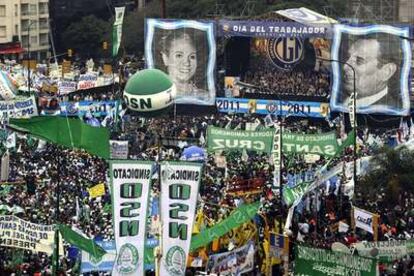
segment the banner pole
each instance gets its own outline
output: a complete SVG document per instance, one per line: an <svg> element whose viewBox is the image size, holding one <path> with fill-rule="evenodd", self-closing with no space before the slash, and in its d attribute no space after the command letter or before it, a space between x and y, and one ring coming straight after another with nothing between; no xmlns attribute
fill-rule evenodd
<svg viewBox="0 0 414 276"><path fill-rule="evenodd" d="M55 272L54 276L59 274L59 229L60 203L59 204L60 198L60 163L61 159L60 154L58 154L57 159L57 172L56 177L57 185L55 190L56 196L56 220L55 241Z"/></svg>
<svg viewBox="0 0 414 276"><path fill-rule="evenodd" d="M155 266L155 274L156 276L160 276L160 271L162 252L163 245L162 236L162 220L160 215L160 220L158 232L159 238L159 246L155 248L156 253L155 258L156 265ZM158 179L160 187L161 187L161 159L162 155L161 153L162 139L161 135L159 135L158 144L158 159L156 165L158 169ZM161 194L158 201L158 207L160 211L162 207L161 202ZM161 211L160 214L161 216Z"/></svg>
<svg viewBox="0 0 414 276"><path fill-rule="evenodd" d="M378 239L378 227L380 215L376 214L374 214L373 217L374 237L374 241L377 241Z"/></svg>

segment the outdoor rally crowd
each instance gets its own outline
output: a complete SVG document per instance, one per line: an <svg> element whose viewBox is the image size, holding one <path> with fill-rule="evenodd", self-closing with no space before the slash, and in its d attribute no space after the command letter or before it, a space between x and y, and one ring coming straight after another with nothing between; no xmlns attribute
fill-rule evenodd
<svg viewBox="0 0 414 276"><path fill-rule="evenodd" d="M111 199L108 184L108 164L103 160L81 151L71 150L40 141L34 143L32 137L25 135L18 135L16 147L11 149L9 181L22 184L0 185L0 205L17 206L14 210L0 210L4 214L12 213L21 218L38 224L52 224L56 222L56 186L60 185L59 222L71 226L96 241L114 240L112 226ZM258 275L268 265L266 255L270 253L263 246L265 224L274 232L282 233L288 208L280 205L280 198L271 196L270 189L273 179L273 166L269 155L245 152L224 152L218 155L209 153L206 160L203 178L201 182L199 202L197 209L197 226L192 229L196 232L215 224L230 214L232 210L245 203L262 202L263 206L252 222L247 223L190 256L189 262L200 257L204 268L209 254L229 251L242 245L252 238L258 247L255 260L255 269L251 275ZM185 147L192 145L205 146L207 126L215 126L229 129L264 128L270 124L264 118L253 115L235 115L213 114L202 116L185 116L150 118L138 117L127 112L122 118L120 127L112 135L112 139L129 140L129 159L178 160ZM343 173L309 194L296 208L291 229L288 233L291 240L290 261L293 257L293 245L302 243L329 249L333 242L340 241L348 246L357 241L373 239L371 235L359 230L355 232L351 228L342 233L332 229L332 225L343 219L350 226L351 194L345 194L342 187L347 180ZM381 216L379 240L414 238L413 195L408 194L397 209L391 210L381 209L381 194L374 203L356 196L357 206L377 213ZM5 247L0 247L0 275L51 275L52 269L51 255ZM279 79L287 80L279 88L284 91L301 91L305 96L309 93L326 96L328 87L326 77L319 74L297 73L286 79L286 73L276 74L267 72L272 75L271 81L252 76L253 80L275 89L270 83L280 84ZM306 173L318 170L328 161L322 157L314 163L306 163L302 157L284 155L283 184L295 185L299 181L298 177L307 178ZM391 144L395 138L392 132L384 130L358 132L358 157L374 155L382 145ZM284 131L307 133L316 133L336 129L339 138L341 130L341 122L314 121L289 117L284 123ZM60 275L78 275L80 267L79 250L65 243L65 255L61 257ZM414 271L414 256L402 258L390 266L380 266L382 275L412 275ZM92 199L88 193L88 188L100 183L105 183L105 195ZM349 146L340 157L335 159L331 167L342 161L351 161L353 149ZM151 196L158 197L159 183L155 178ZM108 89L106 98L115 98L120 95ZM76 101L95 96L77 94ZM312 92L300 88L313 87ZM189 274L193 273L198 268L191 268ZM162 143L160 155L157 147ZM98 275L111 275L107 272ZM243 191L238 193L231 190Z"/></svg>

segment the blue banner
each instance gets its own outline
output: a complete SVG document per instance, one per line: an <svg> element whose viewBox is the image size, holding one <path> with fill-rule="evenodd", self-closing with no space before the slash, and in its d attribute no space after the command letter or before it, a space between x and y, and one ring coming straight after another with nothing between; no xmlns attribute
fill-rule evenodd
<svg viewBox="0 0 414 276"><path fill-rule="evenodd" d="M116 101L82 101L78 102L62 102L59 104L60 106L57 110L52 113L43 111L40 113L43 115L50 115L71 116L83 116L89 112L93 117L97 117L104 116L108 115L111 111L115 111Z"/></svg>
<svg viewBox="0 0 414 276"><path fill-rule="evenodd" d="M243 21L219 20L218 35L223 36L235 36L258 37L268 38L283 37L325 37L328 32L326 25L312 26L308 26L298 23L293 22L261 21Z"/></svg>
<svg viewBox="0 0 414 276"><path fill-rule="evenodd" d="M95 271L111 271L113 266L114 261L116 256L116 249L114 241L96 241L96 243L104 249L107 253L99 260L94 259L91 255L85 252L82 252L81 273L85 273Z"/></svg>
<svg viewBox="0 0 414 276"><path fill-rule="evenodd" d="M99 260L95 259L87 253L82 251L81 273L85 273L95 271L112 271L113 266L116 256L116 252L115 241L96 241L96 243L104 249L107 253ZM146 250L151 250L160 244L159 243L158 239L148 238L146 242ZM150 263L145 263L145 270L151 270L155 269L154 264Z"/></svg>
<svg viewBox="0 0 414 276"><path fill-rule="evenodd" d="M270 114L286 116L308 117L319 118L325 118L329 113L329 104L327 103L316 102L294 101L267 100L259 99L228 98L227 98L216 98L216 106L219 112L226 113L252 113L266 115Z"/></svg>

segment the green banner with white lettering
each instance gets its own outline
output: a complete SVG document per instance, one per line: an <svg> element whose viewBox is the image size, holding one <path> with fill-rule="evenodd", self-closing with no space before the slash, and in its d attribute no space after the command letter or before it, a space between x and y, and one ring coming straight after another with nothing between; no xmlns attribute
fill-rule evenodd
<svg viewBox="0 0 414 276"><path fill-rule="evenodd" d="M378 259L382 262L392 262L403 257L414 254L414 238L409 240L394 240L373 242L369 242L365 241L354 244L354 246L360 256L368 257Z"/></svg>
<svg viewBox="0 0 414 276"><path fill-rule="evenodd" d="M334 131L330 132L317 134L303 134L287 133L283 133L282 139L283 152L294 153L312 153L322 155L330 156L334 156L338 149L338 146L336 137L336 133Z"/></svg>
<svg viewBox="0 0 414 276"><path fill-rule="evenodd" d="M207 143L209 151L228 150L234 150L241 151L244 149L250 151L263 152L270 153L272 149L274 130L272 129L260 131L254 131L236 130L226 129L209 126L207 132Z"/></svg>
<svg viewBox="0 0 414 276"><path fill-rule="evenodd" d="M271 129L259 131L250 131L226 129L209 126L207 133L207 145L209 151L228 150L235 150L240 151L244 150L271 153L273 142L274 129ZM282 133L282 149L284 153L295 153L304 154L311 153L329 156L334 156L338 149L338 146L335 132L327 132L329 133L313 134Z"/></svg>
<svg viewBox="0 0 414 276"><path fill-rule="evenodd" d="M212 227L205 230L200 233L192 238L190 252L196 249L206 245L224 235L233 229L238 227L251 219L255 216L260 206L260 202L254 202L256 203L242 205L242 206L233 211L234 212L225 219L221 221Z"/></svg>
<svg viewBox="0 0 414 276"><path fill-rule="evenodd" d="M301 246L295 246L295 271L294 275L299 276L321 276L325 275L330 276L334 275L351 276L355 275L364 276L376 276L376 266L377 264L376 260L353 255L347 253L337 252L316 248Z"/></svg>

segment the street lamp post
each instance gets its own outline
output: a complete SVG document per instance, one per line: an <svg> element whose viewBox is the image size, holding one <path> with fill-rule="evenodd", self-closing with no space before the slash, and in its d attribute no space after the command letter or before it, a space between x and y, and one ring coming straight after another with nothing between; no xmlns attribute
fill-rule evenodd
<svg viewBox="0 0 414 276"><path fill-rule="evenodd" d="M29 56L28 65L28 91L30 95L31 85L31 73L30 68L31 58L30 41L31 37L30 36L30 30L32 25L37 22L35 19L34 21L30 21L27 31L28 31L28 58Z"/></svg>
<svg viewBox="0 0 414 276"><path fill-rule="evenodd" d="M353 124L354 133L353 146L354 147L353 154L353 173L354 183L355 187L357 185L356 164L357 157L356 152L356 145L357 145L356 141L357 134L356 130L357 128L356 107L357 96L356 93L356 73L355 69L352 65L345 61L332 59L327 59L319 57L316 58L316 59L329 62L336 62L347 66L352 69L353 75L353 91L352 96L354 99L352 105L353 103L353 111L354 113L351 124Z"/></svg>

